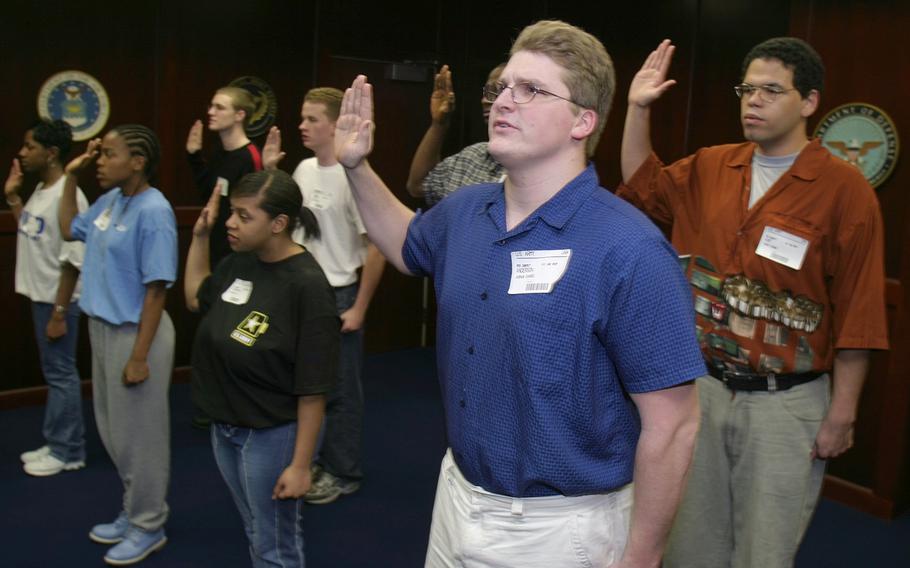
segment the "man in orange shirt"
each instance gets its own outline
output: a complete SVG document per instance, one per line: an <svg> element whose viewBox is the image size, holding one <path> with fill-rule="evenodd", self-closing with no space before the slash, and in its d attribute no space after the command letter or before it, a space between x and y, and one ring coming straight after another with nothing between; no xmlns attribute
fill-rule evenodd
<svg viewBox="0 0 910 568"><path fill-rule="evenodd" d="M656 221L672 228L672 239L693 289L698 337L711 374L697 381L703 418L686 495L671 535L664 566L766 568L790 566L820 494L826 459L836 457L851 447L859 397L868 366L869 349L887 349L884 301L883 228L876 195L857 169L831 155L817 140L807 140L807 120L818 108L824 75L821 59L811 46L795 38L773 38L754 47L745 58L741 83L733 88L741 103L741 123L747 142L699 149L695 154L665 167L652 151L650 140L650 107L675 81L665 79L674 48L667 39L651 54L631 83L622 149L623 184L616 193L637 205Z"/></svg>

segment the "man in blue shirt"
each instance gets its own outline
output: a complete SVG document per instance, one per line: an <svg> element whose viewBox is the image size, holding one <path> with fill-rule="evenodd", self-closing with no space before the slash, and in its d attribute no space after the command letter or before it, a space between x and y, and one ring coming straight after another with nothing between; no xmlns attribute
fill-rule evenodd
<svg viewBox="0 0 910 568"><path fill-rule="evenodd" d="M450 449L442 463L426 566L563 566L579 562L602 566L658 566L690 460L699 417L692 380L705 372L693 330L690 294L674 253L655 227L633 208L600 187L593 167L587 164L602 131L616 83L611 61L602 44L590 34L562 22L546 21L527 27L516 41L499 82L485 90L491 103L489 151L509 172L505 182L461 189L426 213L412 213L391 194L365 160L373 144L372 88L361 75L346 93L336 131L336 154L347 175L371 239L401 272L434 277L439 310L437 352Z"/></svg>

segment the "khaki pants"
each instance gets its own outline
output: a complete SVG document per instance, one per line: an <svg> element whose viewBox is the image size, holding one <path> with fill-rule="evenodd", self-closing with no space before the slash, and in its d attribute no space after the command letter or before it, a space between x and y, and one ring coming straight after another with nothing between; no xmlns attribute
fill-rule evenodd
<svg viewBox="0 0 910 568"><path fill-rule="evenodd" d="M825 469L825 460L812 460L810 456L817 433L830 403L830 380L826 374L819 379L779 392L732 392L721 381L709 376L697 380L702 419L686 494L674 524L664 562L665 568L790 568L817 502Z"/></svg>

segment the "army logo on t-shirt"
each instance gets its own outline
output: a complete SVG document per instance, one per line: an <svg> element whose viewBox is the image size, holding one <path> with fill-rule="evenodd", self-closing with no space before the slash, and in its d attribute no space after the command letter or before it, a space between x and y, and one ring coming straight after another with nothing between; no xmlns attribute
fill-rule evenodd
<svg viewBox="0 0 910 568"><path fill-rule="evenodd" d="M231 338L249 347L253 345L259 337L265 333L269 327L268 320L268 316L258 311L253 311L232 331Z"/></svg>
<svg viewBox="0 0 910 568"><path fill-rule="evenodd" d="M881 109L870 104L854 102L839 106L828 113L820 122L815 131L815 136L821 139L821 143L835 156L841 158L860 170L872 186L876 188L884 182L894 169L898 155L899 141L895 125L889 116Z"/></svg>

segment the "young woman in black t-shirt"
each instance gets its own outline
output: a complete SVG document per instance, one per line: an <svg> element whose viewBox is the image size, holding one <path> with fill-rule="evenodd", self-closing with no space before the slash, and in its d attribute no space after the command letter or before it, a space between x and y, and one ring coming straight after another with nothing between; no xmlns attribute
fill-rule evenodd
<svg viewBox="0 0 910 568"><path fill-rule="evenodd" d="M185 299L190 310L203 312L193 349L193 400L212 419L211 436L216 462L240 512L250 544L250 552L254 565L304 566L300 510L303 496L311 485L310 466L324 412L325 396L334 382L340 334L333 293L323 273L310 253L290 238L299 221L307 233L318 233L315 218L302 205L301 191L290 176L279 170L252 173L241 179L230 195L231 214L226 223L228 243L234 252L223 259L211 273L208 240L217 216L220 195L215 191L195 224L185 274Z"/></svg>

